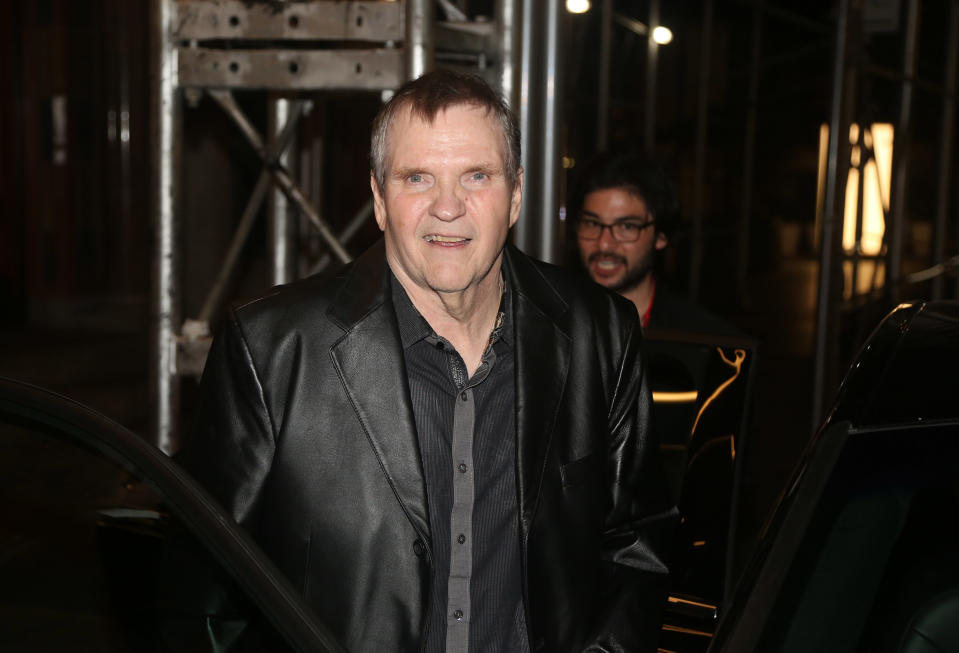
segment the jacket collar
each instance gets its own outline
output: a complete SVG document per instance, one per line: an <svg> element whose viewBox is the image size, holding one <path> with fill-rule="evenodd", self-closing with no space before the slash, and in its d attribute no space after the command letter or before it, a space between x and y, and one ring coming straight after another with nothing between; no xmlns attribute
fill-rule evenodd
<svg viewBox="0 0 959 653"><path fill-rule="evenodd" d="M329 318L346 332L331 347L330 356L356 414L397 498L418 534L425 540L430 532L425 481L410 399L403 351L394 309L389 294L388 271L383 244L381 240L340 273L344 280L328 311Z"/></svg>

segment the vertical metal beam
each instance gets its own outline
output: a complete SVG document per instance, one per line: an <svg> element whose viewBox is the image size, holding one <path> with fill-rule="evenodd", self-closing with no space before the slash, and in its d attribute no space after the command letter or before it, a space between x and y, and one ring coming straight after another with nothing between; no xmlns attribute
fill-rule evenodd
<svg viewBox="0 0 959 653"><path fill-rule="evenodd" d="M513 234L516 245L532 256L551 262L558 262L560 258L559 220L560 188L559 179L562 142L560 124L562 113L563 88L562 39L561 21L565 16L562 3L551 0L531 0L523 4L523 68L521 72L520 111L520 123L523 135L524 195L523 214Z"/></svg>
<svg viewBox="0 0 959 653"><path fill-rule="evenodd" d="M916 71L920 0L908 0L907 11L906 37L903 55L903 81L901 92L899 117L895 136L893 182L891 202L891 224L887 226L889 230L888 247L888 271L887 275L889 296L893 303L898 302L900 298L900 283L902 275L902 263L908 178L911 143L910 128L912 113L913 81Z"/></svg>
<svg viewBox="0 0 959 653"><path fill-rule="evenodd" d="M823 418L826 392L832 392L830 367L834 350L836 282L840 275L835 272L841 235L845 179L848 162L848 136L849 122L846 116L846 93L852 89L847 89L847 49L850 25L850 0L840 0L836 26L834 63L831 93L830 122L821 242L819 280L817 297L816 336L814 359L812 410L812 424L817 426Z"/></svg>
<svg viewBox="0 0 959 653"><path fill-rule="evenodd" d="M600 11L600 48L598 73L599 85L597 103L597 142L596 147L597 151L605 150L608 145L608 135L610 96L610 76L613 9L612 0L602 0Z"/></svg>
<svg viewBox="0 0 959 653"><path fill-rule="evenodd" d="M292 279L292 249L291 208L285 194L276 187L271 191L271 200L268 206L268 231L270 284L275 285L287 283ZM291 102L285 98L269 98L268 103L268 126L273 152L277 153L280 164L288 170L292 170L291 162L295 159L290 155L289 150L295 150L296 139L294 137L288 146L280 152L275 146L276 141L290 117Z"/></svg>
<svg viewBox="0 0 959 653"><path fill-rule="evenodd" d="M696 130L696 140L694 160L694 174L693 197L691 216L691 238L689 284L689 295L692 300L698 299L701 273L703 242L703 212L705 189L705 173L707 153L707 140L711 50L711 39L713 16L713 0L704 0L700 44L700 54L697 95Z"/></svg>
<svg viewBox="0 0 959 653"><path fill-rule="evenodd" d="M407 79L414 79L433 69L434 65L434 2L430 0L407 0L405 29L406 33L405 53Z"/></svg>
<svg viewBox="0 0 959 653"><path fill-rule="evenodd" d="M538 79L538 47L542 25L536 12L536 0L523 0L522 5L521 32L521 60L517 98L518 104L513 107L518 119L522 138L522 164L524 171L524 196L520 219L512 229L513 243L525 252L532 253L535 230L534 226L535 216L539 215L538 190L541 171L531 164L534 159L532 153L533 149L538 146L538 134L534 132L533 125L540 122L534 120L539 108L539 97L535 91L539 88Z"/></svg>
<svg viewBox="0 0 959 653"><path fill-rule="evenodd" d="M539 220L538 241L533 255L547 262L559 263L561 258L559 232L560 185L561 162L563 143L561 124L563 119L563 89L564 65L561 58L564 53L562 37L565 32L561 28L561 20L566 17L564 3L549 0L545 9L546 25L543 58L546 64L541 92L544 93L543 108L543 130L542 149L537 163L543 172L541 180L542 198L542 213Z"/></svg>
<svg viewBox="0 0 959 653"><path fill-rule="evenodd" d="M939 174L933 242L933 264L941 263L945 257L945 243L947 235L947 216L952 186L950 182L952 177L952 146L954 129L957 64L959 57L959 0L951 0L950 5L946 65L943 83L945 90L942 103L942 120L940 132L941 147L939 161ZM936 276L932 282L931 295L933 299L943 299L944 281L942 276Z"/></svg>
<svg viewBox="0 0 959 653"><path fill-rule="evenodd" d="M764 0L758 0L754 6L750 65L744 145L743 179L741 209L738 232L739 239L737 263L736 286L738 303L743 306L747 296L746 282L749 263L750 229L751 224L757 124L758 118L758 90L761 70L760 63L764 17Z"/></svg>
<svg viewBox="0 0 959 653"><path fill-rule="evenodd" d="M520 15L519 11L521 0L496 0L495 15L497 24L498 42L498 57L500 64L499 74L500 92L515 112L519 100L518 95L518 77L520 50Z"/></svg>
<svg viewBox="0 0 959 653"><path fill-rule="evenodd" d="M647 153L654 154L655 148L657 81L658 55L659 46L652 37L653 31L659 24L659 0L650 0L649 7L649 17L647 39L646 93L645 102L646 107L645 114L645 133L644 146Z"/></svg>
<svg viewBox="0 0 959 653"><path fill-rule="evenodd" d="M180 157L180 105L178 98L175 52L171 42L172 0L150 0L150 82L152 122L151 129L151 215L154 234L151 327L151 433L154 444L167 453L173 453L178 447L175 421L179 405L179 394L175 376L176 356L175 328L180 319L180 298L178 286L178 255L176 246L178 227L176 211Z"/></svg>

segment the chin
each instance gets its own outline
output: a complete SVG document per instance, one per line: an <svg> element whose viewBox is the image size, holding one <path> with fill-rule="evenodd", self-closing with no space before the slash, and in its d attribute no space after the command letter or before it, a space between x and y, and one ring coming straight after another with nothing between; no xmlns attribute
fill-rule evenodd
<svg viewBox="0 0 959 653"><path fill-rule="evenodd" d="M610 290L617 290L622 285L623 281L622 277L611 278L605 277L592 277L594 282Z"/></svg>
<svg viewBox="0 0 959 653"><path fill-rule="evenodd" d="M427 280L430 288L435 292L444 293L454 293L463 291L470 286L469 281L461 278L439 277L435 277Z"/></svg>

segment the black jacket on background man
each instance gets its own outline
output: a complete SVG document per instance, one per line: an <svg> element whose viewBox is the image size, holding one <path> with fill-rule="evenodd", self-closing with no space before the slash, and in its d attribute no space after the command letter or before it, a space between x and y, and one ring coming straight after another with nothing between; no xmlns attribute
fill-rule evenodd
<svg viewBox="0 0 959 653"><path fill-rule="evenodd" d="M234 309L215 342L204 372L199 420L184 455L185 463L297 586L349 651L419 651L423 645L431 579L431 538L424 477L382 241L336 275L299 281ZM534 651L561 652L654 650L667 573L663 556L675 519L648 424L650 400L640 356L641 331L634 308L628 302L560 269L532 260L508 246L503 261L509 268L515 329L517 501L529 643Z"/></svg>

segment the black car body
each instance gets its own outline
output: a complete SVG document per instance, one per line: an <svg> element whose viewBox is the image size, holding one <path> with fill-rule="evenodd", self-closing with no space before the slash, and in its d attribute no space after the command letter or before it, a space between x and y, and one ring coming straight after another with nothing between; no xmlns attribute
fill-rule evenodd
<svg viewBox="0 0 959 653"><path fill-rule="evenodd" d="M947 303L905 303L888 316L874 332L848 373L827 420L813 438L760 541L758 549L730 601L721 608L722 618L709 649L710 653L785 653L924 652L959 651L959 304Z"/></svg>

